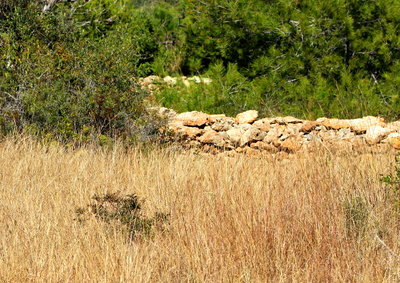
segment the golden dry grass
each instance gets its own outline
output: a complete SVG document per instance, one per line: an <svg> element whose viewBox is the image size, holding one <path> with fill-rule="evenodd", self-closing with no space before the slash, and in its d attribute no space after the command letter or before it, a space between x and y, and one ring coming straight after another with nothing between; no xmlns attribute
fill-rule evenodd
<svg viewBox="0 0 400 283"><path fill-rule="evenodd" d="M69 151L56 146L44 147L29 139L20 138L20 142L10 138L0 144L0 282L7 282L240 282L260 282L299 281L303 282L350 281L374 282L399 280L399 228L391 204L385 200L384 184L379 181L379 176L393 170L394 160L393 154L371 154L335 156L325 152L292 155L287 159L270 156L246 157L206 156L178 153L167 150L155 150L144 153L134 149L127 152L119 149L104 151L89 148ZM146 200L144 210L149 216L158 211L171 213L170 223L165 233L157 232L155 237L128 243L124 235L94 218L81 225L73 220L76 208L86 206L95 193L116 192L135 193ZM357 225L349 227L345 210L354 200L365 200L365 207L352 206Z"/></svg>

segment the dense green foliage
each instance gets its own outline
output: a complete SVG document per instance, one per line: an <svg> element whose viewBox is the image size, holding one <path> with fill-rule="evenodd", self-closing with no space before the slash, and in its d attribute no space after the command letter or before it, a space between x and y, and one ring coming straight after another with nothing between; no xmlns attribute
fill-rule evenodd
<svg viewBox="0 0 400 283"><path fill-rule="evenodd" d="M266 114L288 114L312 118L324 115L330 116L351 117L368 114L399 118L400 108L399 88L400 54L400 1L367 0L363 1L326 0L322 1L260 1L256 0L248 1L210 0L206 1L181 1L177 8L180 12L180 28L176 35L176 44L170 47L170 53L180 54L180 70L185 74L202 73L216 69L221 70L220 64L226 69L226 73L221 73L213 87L208 88L201 102L208 101L207 105L195 104L186 108L193 109L199 106L206 111L212 111L214 106L220 111L233 112L248 108L255 108ZM186 99L178 101L180 96L189 97L192 103L198 98L190 98L192 90L184 90L176 98L178 102L174 106L184 108ZM236 82L222 79L235 77ZM168 70L172 73L177 68Z"/></svg>
<svg viewBox="0 0 400 283"><path fill-rule="evenodd" d="M114 22L119 20L110 18L113 12L117 15L121 13L111 2L106 7L108 1L101 1L104 7L99 8L97 3L78 1L72 4L60 3L50 11L42 12L43 2L17 1L2 3L0 17L0 44L1 48L0 59L0 126L3 133L16 130L43 135L63 140L85 141L91 138L122 136L130 138L137 136L141 124L146 118L143 103L144 93L137 88L132 79L132 71L138 63L139 55Z"/></svg>
<svg viewBox="0 0 400 283"><path fill-rule="evenodd" d="M94 135L134 137L143 124L150 124L142 102L145 94L135 83L134 78L150 75L203 75L213 78L213 84L162 90L155 95L161 103L179 110L199 110L232 114L250 108L259 110L264 115L284 114L310 118L321 116L352 117L366 115L379 115L395 119L400 117L400 2L396 0L275 0L271 1L221 0L99 0L55 1L51 6L44 1L12 0L0 0L0 126L2 132L16 130L50 134L65 139L86 139Z"/></svg>

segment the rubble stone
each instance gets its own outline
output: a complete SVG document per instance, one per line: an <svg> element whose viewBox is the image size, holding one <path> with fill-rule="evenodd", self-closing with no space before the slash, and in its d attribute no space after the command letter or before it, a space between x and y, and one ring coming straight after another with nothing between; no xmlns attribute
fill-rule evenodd
<svg viewBox="0 0 400 283"><path fill-rule="evenodd" d="M336 152L351 150L355 152L381 152L392 148L400 150L400 132L398 128L400 121L385 124L383 118L369 116L358 119L340 119L320 118L315 121L305 121L288 116L286 117L264 118L256 121L258 115L257 111L247 111L239 114L234 118L227 117L223 114L210 115L202 112L195 111L178 114L165 108L159 108L155 109L169 118L168 129L176 133L178 137L185 139L184 144L200 146L204 151L213 153L233 149L237 152L249 152L253 153L262 150L270 152L281 152L292 153L300 150L313 151L321 149Z"/></svg>
<svg viewBox="0 0 400 283"><path fill-rule="evenodd" d="M302 145L299 140L295 137L291 137L287 139L280 144L280 148L285 151L290 152L294 152L299 150L302 146Z"/></svg>
<svg viewBox="0 0 400 283"><path fill-rule="evenodd" d="M216 131L227 131L231 129L235 124L235 122L233 119L227 118L216 118L211 126L212 129Z"/></svg>
<svg viewBox="0 0 400 283"><path fill-rule="evenodd" d="M372 126L380 126L384 127L385 126L384 119L379 117L378 117L369 116L365 117L357 119L349 120L350 126L351 129L356 132L359 133L365 132L369 128Z"/></svg>
<svg viewBox="0 0 400 283"><path fill-rule="evenodd" d="M301 128L300 131L303 132L308 132L306 133L310 132L316 128L319 124L318 122L314 121L307 121L303 123Z"/></svg>
<svg viewBox="0 0 400 283"><path fill-rule="evenodd" d="M266 133L261 131L257 128L255 127L251 127L253 128L250 128L243 133L240 140L240 146L243 146L250 142L256 141L260 141L265 137Z"/></svg>
<svg viewBox="0 0 400 283"><path fill-rule="evenodd" d="M205 114L206 113L195 111L191 111L193 112L186 112L176 115L173 119L173 121L177 122L181 122L184 126L202 126L206 124L207 124L209 115Z"/></svg>
<svg viewBox="0 0 400 283"><path fill-rule="evenodd" d="M368 144L373 145L377 144L378 143L391 133L392 133L396 130L380 127L382 126L370 126L366 131L365 138Z"/></svg>
<svg viewBox="0 0 400 283"><path fill-rule="evenodd" d="M262 131L269 131L271 128L270 119L266 118L268 119L263 119L255 121L252 125L256 127Z"/></svg>
<svg viewBox="0 0 400 283"><path fill-rule="evenodd" d="M388 143L395 149L400 149L400 136L393 136L395 137L391 137L388 139Z"/></svg>
<svg viewBox="0 0 400 283"><path fill-rule="evenodd" d="M254 110L250 110L245 112L240 113L236 116L236 120L238 124L242 124L251 123L255 121L257 119L258 115L258 111Z"/></svg>
<svg viewBox="0 0 400 283"><path fill-rule="evenodd" d="M198 138L198 142L199 141L202 143L208 144L212 144L219 147L223 147L225 144L224 138L217 132L212 130L208 131L206 131L203 135Z"/></svg>

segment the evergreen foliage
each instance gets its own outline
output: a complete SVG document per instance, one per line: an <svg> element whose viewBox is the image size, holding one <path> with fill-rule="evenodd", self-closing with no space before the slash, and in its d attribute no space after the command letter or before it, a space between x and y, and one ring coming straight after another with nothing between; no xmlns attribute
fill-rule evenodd
<svg viewBox="0 0 400 283"><path fill-rule="evenodd" d="M124 18L112 1L104 1L59 3L49 11L42 11L43 3L27 1L24 5L17 1L14 6L7 4L1 6L0 41L1 51L0 56L0 125L3 133L17 130L42 135L61 140L84 141L103 134L110 137L121 136L130 138L135 137L139 129L139 123L146 115L143 103L144 93L134 84L131 71L137 66L139 57L137 51L127 39L117 23L119 19L113 19L113 15Z"/></svg>
<svg viewBox="0 0 400 283"><path fill-rule="evenodd" d="M180 1L182 35L177 41L176 48L181 55L181 69L184 74L209 71L216 64L222 63L227 69L230 64L236 64L240 73L251 81L250 85L242 94L250 98L238 108L253 108L265 113L288 114L312 118L324 115L328 116L351 117L366 115L380 115L392 118L399 118L400 103L397 78L400 55L399 49L400 13L398 1L335 1L331 0L319 1L258 1L198 0L200 1ZM217 87L214 95L224 96ZM195 110L189 106L186 110Z"/></svg>
<svg viewBox="0 0 400 283"><path fill-rule="evenodd" d="M179 87L175 89L164 89L155 95L163 105L181 110L203 110L208 112L233 114L246 109L257 109L264 115L291 115L308 118L323 116L352 117L367 115L379 115L394 119L400 119L400 2L396 0L275 0L271 1L255 0L250 1L240 0L98 0L56 1L50 6L46 1L0 0L0 126L3 133L16 130L50 134L65 139L84 139L91 135L121 136L132 137L137 131L137 124L146 124L146 114L143 104L144 92L136 86L133 78L151 75L204 75L213 78L213 83L208 86Z"/></svg>

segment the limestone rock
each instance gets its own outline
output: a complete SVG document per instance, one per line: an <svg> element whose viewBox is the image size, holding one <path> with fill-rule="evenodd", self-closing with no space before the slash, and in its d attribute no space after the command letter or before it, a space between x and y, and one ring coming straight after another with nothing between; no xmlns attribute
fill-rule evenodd
<svg viewBox="0 0 400 283"><path fill-rule="evenodd" d="M244 131L239 128L235 127L227 131L226 132L227 135L229 140L232 144L239 144L243 133L243 132Z"/></svg>
<svg viewBox="0 0 400 283"><path fill-rule="evenodd" d="M271 123L277 123L282 125L298 123L302 123L303 121L303 120L290 116L286 116L284 117L277 117L272 120Z"/></svg>
<svg viewBox="0 0 400 283"><path fill-rule="evenodd" d="M208 78L202 78L202 82L207 85L208 85L212 83L212 79Z"/></svg>
<svg viewBox="0 0 400 283"><path fill-rule="evenodd" d="M250 110L245 112L240 113L236 116L236 120L238 124L242 124L251 123L255 121L257 119L258 115L258 111L254 110Z"/></svg>
<svg viewBox="0 0 400 283"><path fill-rule="evenodd" d="M235 125L235 121L233 119L225 118L216 118L211 126L212 129L216 131L227 131L229 130Z"/></svg>
<svg viewBox="0 0 400 283"><path fill-rule="evenodd" d="M258 128L254 127L252 128L250 128L243 133L240 139L240 146L243 146L250 142L255 141L260 141L265 137L266 133L259 130Z"/></svg>
<svg viewBox="0 0 400 283"><path fill-rule="evenodd" d="M393 121L395 122L391 122L386 124L386 128L392 129L400 132L400 121Z"/></svg>
<svg viewBox="0 0 400 283"><path fill-rule="evenodd" d="M315 121L328 128L330 128L336 130L338 130L344 128L350 128L351 125L350 124L349 120L338 119L334 118L333 119L323 118L319 118Z"/></svg>
<svg viewBox="0 0 400 283"><path fill-rule="evenodd" d="M352 129L346 128L342 129L340 129L337 133L337 137L340 139L346 139L353 138L355 135L355 133L350 130Z"/></svg>
<svg viewBox="0 0 400 283"><path fill-rule="evenodd" d="M398 136L393 136L388 138L388 142L392 147L396 149L400 149L400 135Z"/></svg>
<svg viewBox="0 0 400 283"><path fill-rule="evenodd" d="M244 148L239 147L235 149L235 152L238 153L243 153L244 152Z"/></svg>
<svg viewBox="0 0 400 283"><path fill-rule="evenodd" d="M207 85L211 84L213 80L209 78L201 78L198 76L195 76L187 78L185 77L186 80L191 81L192 81L198 84L202 83Z"/></svg>
<svg viewBox="0 0 400 283"><path fill-rule="evenodd" d="M195 127L188 127L178 123L170 123L168 126L169 129L180 137L183 138L187 138L191 139L196 137L197 136L202 134L204 132L200 129Z"/></svg>
<svg viewBox="0 0 400 283"><path fill-rule="evenodd" d="M318 134L318 136L323 140L321 141L337 140L338 138L338 134L337 136L338 131L332 130L329 130L325 131L320 131Z"/></svg>
<svg viewBox="0 0 400 283"><path fill-rule="evenodd" d="M177 122L181 122L184 126L202 126L208 123L208 119L209 115L205 113L201 112L193 111L191 112L187 112L181 113L177 115L173 118L173 121Z"/></svg>
<svg viewBox="0 0 400 283"><path fill-rule="evenodd" d="M197 76L194 76L187 79L190 81L194 81L194 82L199 84L200 83L202 82L201 78Z"/></svg>
<svg viewBox="0 0 400 283"><path fill-rule="evenodd" d="M306 133L310 132L316 128L319 124L318 122L314 121L307 121L303 123L301 128L300 129L301 132L306 132Z"/></svg>
<svg viewBox="0 0 400 283"><path fill-rule="evenodd" d="M372 126L380 126L384 127L385 126L384 119L379 117L368 116L366 117L360 118L358 119L348 120L350 124L350 128L354 131L360 133L364 132L369 128Z"/></svg>
<svg viewBox="0 0 400 283"><path fill-rule="evenodd" d="M395 138L400 137L400 133L398 132L393 132L395 133L391 133L386 137L389 138Z"/></svg>
<svg viewBox="0 0 400 283"><path fill-rule="evenodd" d="M145 87L156 82L160 80L160 77L152 75L153 76L149 76L144 78L140 78L139 80L139 84L143 87Z"/></svg>
<svg viewBox="0 0 400 283"><path fill-rule="evenodd" d="M280 148L285 151L290 152L294 152L298 150L302 147L302 145L299 140L295 137L291 137L287 139L280 144Z"/></svg>
<svg viewBox="0 0 400 283"><path fill-rule="evenodd" d="M243 124L241 124L234 126L237 128L243 131L244 132L252 128L256 128L252 125L247 123Z"/></svg>
<svg viewBox="0 0 400 283"><path fill-rule="evenodd" d="M290 135L299 135L300 131L301 127L302 129L302 124L300 123L290 123L285 126L285 132Z"/></svg>
<svg viewBox="0 0 400 283"><path fill-rule="evenodd" d="M325 126L320 124L316 126L314 130L317 131L326 131L329 129ZM346 129L348 128L344 128L342 129Z"/></svg>
<svg viewBox="0 0 400 283"><path fill-rule="evenodd" d="M391 133L392 133L396 130L384 128L380 126L370 126L366 131L365 138L368 144L373 145L377 144L378 143L388 135Z"/></svg>
<svg viewBox="0 0 400 283"><path fill-rule="evenodd" d="M212 114L208 116L208 119L210 123L214 123L215 121L220 120L227 118L225 115L226 114Z"/></svg>
<svg viewBox="0 0 400 283"><path fill-rule="evenodd" d="M267 133L263 140L264 142L269 143L273 143L278 141L279 139L283 134L285 130L285 127L283 126L277 126L279 127L274 127L268 132Z"/></svg>
<svg viewBox="0 0 400 283"><path fill-rule="evenodd" d="M318 147L335 151L341 151L352 150L356 152L368 152L390 148L400 149L400 121L385 124L383 118L370 116L357 119L336 119L320 118L315 121L305 121L289 116L285 117L265 118L256 121L258 115L257 111L251 110L238 114L236 118L227 117L223 114L209 115L205 113L194 111L177 114L172 110L162 107L148 107L148 109L161 117L169 119L167 128L181 138L182 145L189 145L202 146L202 150L211 149L211 152L219 152L223 149L235 149L239 152L263 150L271 152L282 151L287 153L297 151L301 149L311 151Z"/></svg>
<svg viewBox="0 0 400 283"><path fill-rule="evenodd" d="M219 147L223 147L225 144L224 138L217 132L212 130L208 131L206 131L203 135L198 138L198 139L201 143L212 144Z"/></svg>
<svg viewBox="0 0 400 283"><path fill-rule="evenodd" d="M167 77L164 77L163 81L169 85L174 86L172 85L176 85L177 81L177 79L169 76L165 76Z"/></svg>
<svg viewBox="0 0 400 283"><path fill-rule="evenodd" d="M285 132L285 133L282 134L279 138L280 141L283 141L290 137L290 135L289 134Z"/></svg>
<svg viewBox="0 0 400 283"><path fill-rule="evenodd" d="M395 138L400 137L400 133L399 132L395 132L393 133L389 133L391 134L387 135L387 137L381 141L382 144L386 144L384 143L388 144L389 143L391 139Z"/></svg>
<svg viewBox="0 0 400 283"><path fill-rule="evenodd" d="M314 132L307 133L307 134L302 136L302 138L304 142L308 142L320 140L320 138L318 134L317 133L319 132L312 131Z"/></svg>
<svg viewBox="0 0 400 283"><path fill-rule="evenodd" d="M232 144L236 145L240 145L242 142L242 137L246 131L247 131L251 129L255 129L259 130L257 128L249 124L240 124L242 125L237 125L227 131L226 132L227 138ZM246 134L249 135L250 133Z"/></svg>
<svg viewBox="0 0 400 283"><path fill-rule="evenodd" d="M270 120L271 119L265 118L263 119L262 119L255 121L252 125L256 127L262 131L269 131L271 129Z"/></svg>
<svg viewBox="0 0 400 283"><path fill-rule="evenodd" d="M320 123L324 126L332 129L337 130L345 128L349 128L354 131L358 133L361 133L366 131L369 127L378 125L380 126L384 126L384 119L379 117L368 116L362 118L349 120L345 119L336 119L320 118L315 121Z"/></svg>
<svg viewBox="0 0 400 283"><path fill-rule="evenodd" d="M202 149L205 153L207 153L215 155L219 153L220 151L219 149L212 145L206 144L205 144Z"/></svg>
<svg viewBox="0 0 400 283"><path fill-rule="evenodd" d="M203 143L212 143L213 138L216 136L218 136L218 133L216 131L210 130L208 131L206 131L203 135L198 138L199 141Z"/></svg>

